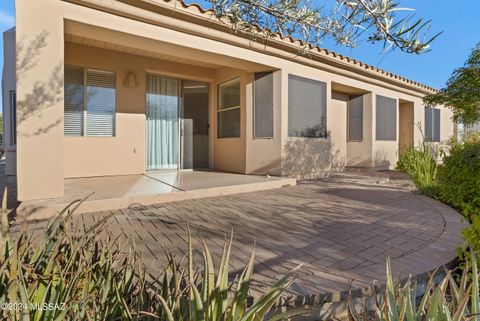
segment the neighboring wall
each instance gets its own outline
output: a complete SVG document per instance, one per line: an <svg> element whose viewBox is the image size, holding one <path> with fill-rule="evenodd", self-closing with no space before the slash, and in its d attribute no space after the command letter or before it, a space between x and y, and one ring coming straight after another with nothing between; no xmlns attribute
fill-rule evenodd
<svg viewBox="0 0 480 321"><path fill-rule="evenodd" d="M110 175L135 174L144 173L146 166L146 130L145 126L146 122L146 73L165 75L177 75L185 78L210 81L214 76L213 71L209 69L165 61L108 50L76 44L65 43L65 63L112 71L116 72L116 126L115 137L64 137L64 164L65 178ZM138 84L136 88L128 88L122 84L128 72L134 72Z"/></svg>
<svg viewBox="0 0 480 321"><path fill-rule="evenodd" d="M2 79L2 90L3 94L2 96L3 102L2 107L3 127L3 145L5 152L6 159L5 170L5 175L16 175L16 147L12 140L11 133L11 121L12 117L11 110L11 94L16 88L15 63L15 28L11 28L3 33L3 43L4 59Z"/></svg>

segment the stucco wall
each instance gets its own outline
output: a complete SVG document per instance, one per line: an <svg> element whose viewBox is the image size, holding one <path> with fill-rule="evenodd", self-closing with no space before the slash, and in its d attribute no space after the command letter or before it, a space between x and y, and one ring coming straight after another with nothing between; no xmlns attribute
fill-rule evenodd
<svg viewBox="0 0 480 321"><path fill-rule="evenodd" d="M216 70L215 71L215 83L214 94L215 106L213 114L214 114L214 119L211 133L214 141L214 150L213 155L214 159L213 163L215 169L223 171L239 173L246 173L246 131L247 127L246 112L246 95L247 75L245 72L231 68L221 68ZM240 77L240 138L218 138L217 131L217 97L218 85Z"/></svg>
<svg viewBox="0 0 480 321"><path fill-rule="evenodd" d="M329 130L331 138L331 154L332 170L337 171L343 170L347 164L347 106L349 98L349 95L336 92L332 92L332 99L330 104L327 104L327 126Z"/></svg>
<svg viewBox="0 0 480 321"><path fill-rule="evenodd" d="M246 174L260 174L281 175L281 147L282 125L281 103L282 97L281 92L282 80L280 71L273 72L273 125L274 133L273 138L254 138L253 134L254 130L254 74L249 74L248 77L246 91L246 103L247 101L246 116L247 121L246 130Z"/></svg>
<svg viewBox="0 0 480 321"><path fill-rule="evenodd" d="M372 149L373 145L372 143L373 139L372 122L372 94L368 93L363 95L363 136L361 141L347 141L347 166L358 167L373 167L373 155Z"/></svg>

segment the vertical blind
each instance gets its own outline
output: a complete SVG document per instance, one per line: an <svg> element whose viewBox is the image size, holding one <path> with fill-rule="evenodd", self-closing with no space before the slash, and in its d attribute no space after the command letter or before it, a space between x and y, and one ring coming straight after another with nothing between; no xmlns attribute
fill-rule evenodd
<svg viewBox="0 0 480 321"><path fill-rule="evenodd" d="M397 134L397 100L392 98L376 95L376 139L379 140L395 141Z"/></svg>
<svg viewBox="0 0 480 321"><path fill-rule="evenodd" d="M237 79L218 86L218 105L217 120L218 130L217 134L218 138L233 138L240 137L240 79Z"/></svg>
<svg viewBox="0 0 480 321"><path fill-rule="evenodd" d="M272 138L274 134L273 131L274 126L273 109L273 73L270 72L266 73L255 73L254 92L254 138Z"/></svg>
<svg viewBox="0 0 480 321"><path fill-rule="evenodd" d="M363 141L363 96L359 95L353 95L349 97L348 108L348 141Z"/></svg>
<svg viewBox="0 0 480 321"><path fill-rule="evenodd" d="M116 104L115 73L106 71L87 69L80 67L65 65L64 90L64 134L68 136L81 136L85 135L92 136L115 136L115 114Z"/></svg>
<svg viewBox="0 0 480 321"><path fill-rule="evenodd" d="M326 137L326 83L293 75L288 75L288 131L289 137Z"/></svg>
<svg viewBox="0 0 480 321"><path fill-rule="evenodd" d="M425 140L429 142L439 142L440 140L440 109L437 109L429 107L425 108Z"/></svg>

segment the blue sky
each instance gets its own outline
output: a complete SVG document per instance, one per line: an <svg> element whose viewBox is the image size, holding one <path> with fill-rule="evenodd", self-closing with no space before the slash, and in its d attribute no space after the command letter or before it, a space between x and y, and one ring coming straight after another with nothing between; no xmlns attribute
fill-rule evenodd
<svg viewBox="0 0 480 321"><path fill-rule="evenodd" d="M442 35L432 44L430 52L420 55L414 55L403 53L397 50L384 55L382 47L364 43L353 49L338 47L327 41L323 44L323 47L360 60L364 62L411 79L418 81L436 88L442 87L454 69L464 63L471 49L480 39L480 0L457 0L453 1L441 0L400 0L402 7L415 8L419 17L432 20L432 34L443 31ZM14 25L14 0L0 0L0 30L4 31ZM3 38L0 44L0 64L3 64ZM334 0L312 0L320 5L324 3L332 3Z"/></svg>

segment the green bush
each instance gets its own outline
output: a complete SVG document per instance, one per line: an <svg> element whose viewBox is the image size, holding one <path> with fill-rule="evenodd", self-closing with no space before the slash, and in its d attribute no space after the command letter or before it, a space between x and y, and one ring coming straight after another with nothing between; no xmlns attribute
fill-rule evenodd
<svg viewBox="0 0 480 321"><path fill-rule="evenodd" d="M219 268L216 273L208 247L203 244L204 264L199 266L194 263L190 240L188 259L178 261L167 253L168 261L161 276L149 283L140 257L131 243L125 246L117 239L111 239L106 231L104 219L88 230L77 230L68 222L72 211L65 210L53 221L40 239L34 239L25 229L14 239L9 230L4 197L4 204L2 216L2 242L0 262L0 320L145 320L192 321L196 320L215 321L221 320L236 321L262 320L292 280L291 272L282 278L262 296L252 304L247 304L254 261L253 255L242 273L236 277L234 282L229 282L229 262L231 242L226 244ZM305 312L301 309L274 316L271 320L278 320Z"/></svg>
<svg viewBox="0 0 480 321"><path fill-rule="evenodd" d="M473 258L466 265L459 280L454 279L450 270L440 282L435 282L433 276L428 281L424 288L424 294L420 297L416 297L417 285L410 280L403 284L399 282L394 283L389 260L387 262L387 282L385 290L382 294L377 295L374 287L373 291L376 299L376 308L370 314L366 307L359 309L349 300L349 319L355 321L447 321L478 320L480 311L479 286L479 276L475 252L472 251L469 256Z"/></svg>
<svg viewBox="0 0 480 321"><path fill-rule="evenodd" d="M437 172L437 158L438 152L430 145L424 142L418 149L412 146L404 147L400 153L397 165L397 169L404 171L407 173L414 183L419 191L425 194L430 195L434 194L435 188L435 179Z"/></svg>
<svg viewBox="0 0 480 321"><path fill-rule="evenodd" d="M439 167L437 176L439 197L442 201L451 205L460 211L468 220L472 221L473 217L480 217L480 142L468 142L463 144L455 145L452 148L449 155L444 158L443 164Z"/></svg>

